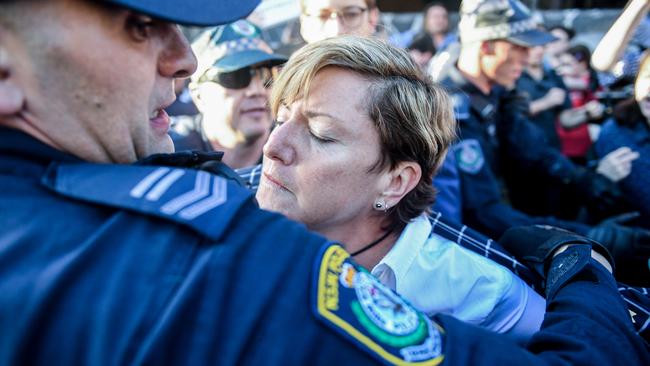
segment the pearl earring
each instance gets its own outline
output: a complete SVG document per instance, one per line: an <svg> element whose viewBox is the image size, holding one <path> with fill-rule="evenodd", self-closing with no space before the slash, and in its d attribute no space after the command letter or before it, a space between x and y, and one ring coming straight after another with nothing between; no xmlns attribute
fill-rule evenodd
<svg viewBox="0 0 650 366"><path fill-rule="evenodd" d="M381 200L377 200L374 204L374 209L380 211L384 211L384 212L388 210L388 205L384 202L386 201L379 199Z"/></svg>

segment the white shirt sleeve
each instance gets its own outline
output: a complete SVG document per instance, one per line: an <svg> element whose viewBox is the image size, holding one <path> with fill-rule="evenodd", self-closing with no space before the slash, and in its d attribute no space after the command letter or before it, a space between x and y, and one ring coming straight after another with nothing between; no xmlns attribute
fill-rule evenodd
<svg viewBox="0 0 650 366"><path fill-rule="evenodd" d="M439 313L449 314L470 323L503 333L510 331L520 321L530 300L537 304L544 300L531 289L519 278L506 268L491 260L473 252L432 232L429 220L425 217L420 217L409 224L391 250L372 271L384 284L392 288L429 316ZM526 319L531 320L517 329L517 337L525 337L530 329L529 337L534 331L534 324L540 325L544 310L543 306L530 308Z"/></svg>

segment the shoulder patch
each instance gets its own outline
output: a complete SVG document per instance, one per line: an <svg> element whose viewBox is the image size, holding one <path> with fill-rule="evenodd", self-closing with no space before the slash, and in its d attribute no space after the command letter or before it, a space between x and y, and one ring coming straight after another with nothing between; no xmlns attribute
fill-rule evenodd
<svg viewBox="0 0 650 366"><path fill-rule="evenodd" d="M42 180L43 185L64 196L96 204L138 212L146 215L159 217L182 224L211 239L218 240L243 205L252 199L252 192L224 178L199 170L151 166L120 165L83 163L81 164L54 164L50 166Z"/></svg>
<svg viewBox="0 0 650 366"><path fill-rule="evenodd" d="M471 174L476 174L481 170L485 163L485 159L479 142L475 139L466 139L457 143L454 147L454 153L458 167L464 172Z"/></svg>
<svg viewBox="0 0 650 366"><path fill-rule="evenodd" d="M444 358L442 354L444 332L442 328L417 310L391 290L386 287L364 269L352 261L348 253L339 245L326 245L317 258L315 265L312 301L315 314L321 321L383 362L396 365L416 365L427 366L440 364Z"/></svg>

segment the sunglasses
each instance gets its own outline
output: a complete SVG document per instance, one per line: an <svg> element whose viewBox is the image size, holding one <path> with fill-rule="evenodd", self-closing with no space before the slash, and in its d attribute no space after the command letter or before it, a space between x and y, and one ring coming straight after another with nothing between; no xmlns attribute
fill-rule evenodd
<svg viewBox="0 0 650 366"><path fill-rule="evenodd" d="M257 75L266 89L270 87L277 72L276 68L262 67L253 68L249 67L244 67L244 68L229 72L219 73L221 72L210 73L210 69L199 79L199 83L208 81L217 83L225 88L232 89L243 89L249 86L253 78Z"/></svg>

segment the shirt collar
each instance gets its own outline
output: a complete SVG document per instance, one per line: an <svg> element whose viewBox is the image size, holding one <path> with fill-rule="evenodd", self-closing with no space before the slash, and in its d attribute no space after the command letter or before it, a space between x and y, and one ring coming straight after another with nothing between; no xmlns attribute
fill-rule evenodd
<svg viewBox="0 0 650 366"><path fill-rule="evenodd" d="M371 274L377 275L381 268L388 268L393 272L396 282L400 282L405 276L408 269L416 258L422 247L426 243L427 239L431 233L432 226L426 215L424 214L412 220L404 229L396 242L391 249L373 269Z"/></svg>

